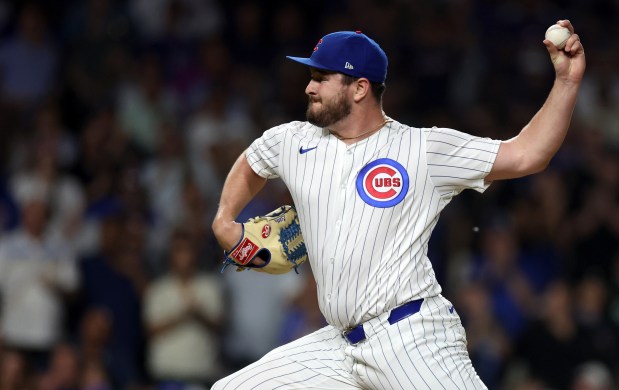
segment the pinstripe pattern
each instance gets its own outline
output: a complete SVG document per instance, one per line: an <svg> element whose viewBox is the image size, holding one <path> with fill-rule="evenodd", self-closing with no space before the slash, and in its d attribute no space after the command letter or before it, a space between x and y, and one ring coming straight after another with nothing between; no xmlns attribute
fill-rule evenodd
<svg viewBox="0 0 619 390"><path fill-rule="evenodd" d="M340 331L330 325L311 334L274 350L258 361L216 383L213 390L250 389L361 389L403 390L418 389L423 390L486 389L472 366L466 350L466 338L457 313L448 311L451 306L448 300L439 295L424 300L420 312L391 325L387 322L388 312L365 323L364 328L369 338L356 346L348 345L341 336Z"/></svg>
<svg viewBox="0 0 619 390"><path fill-rule="evenodd" d="M487 187L484 178L490 170L499 148L499 141L475 137L450 129L409 127L394 121L370 137L351 145L344 144L324 130L305 122L293 122L269 129L247 149L246 158L253 170L265 178L281 178L289 189L297 209L317 286L319 307L332 329L345 329L381 316L400 305L414 299L427 298L424 309L434 314L419 316L423 320L404 320L394 325L379 323L376 333L389 336L366 340L358 347L351 364L339 367L351 375L350 383L376 389L415 388L483 388L470 364L464 345L464 330L439 296L441 290L427 255L429 238L441 211L455 195L468 187L483 192ZM364 201L357 191L356 178L363 167L378 159L389 159L403 166L409 178L408 191L400 202L390 207L377 207ZM276 364L283 364L277 372L289 372L280 381L296 380L308 387L310 382L317 386L331 376L320 370L301 370L299 360L287 361L289 354L273 360L277 353L287 354L300 349L307 353L306 347L299 344L316 339L307 339L276 350L257 363L262 368L256 372L272 371ZM335 349L329 347L316 357L326 359ZM338 337L339 348L350 348ZM331 344L320 340L323 349ZM290 381L285 388L296 388ZM273 380L275 373L271 373L268 380ZM305 153L299 150L315 148Z"/></svg>
<svg viewBox="0 0 619 390"><path fill-rule="evenodd" d="M467 187L482 191L488 186L483 179L490 170L498 149L499 142L475 137L450 129L429 128L417 129L393 122L371 137L349 146L339 141L327 132L306 122L293 122L269 130L248 149L246 156L253 169L266 178L280 177L290 190L298 212L312 267L317 283L320 308L330 324L342 329L361 323L412 299L434 296L441 292L426 254L429 238L441 211L451 198ZM403 165L410 176L409 192L404 200L393 207L381 209L369 205L360 198L355 188L356 175L365 165L379 158L390 158ZM299 148L318 147L304 154L299 154Z"/></svg>

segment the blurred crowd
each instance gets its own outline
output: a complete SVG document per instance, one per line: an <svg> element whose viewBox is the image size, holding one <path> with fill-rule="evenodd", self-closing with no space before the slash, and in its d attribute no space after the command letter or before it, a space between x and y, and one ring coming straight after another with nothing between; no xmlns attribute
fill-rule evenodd
<svg viewBox="0 0 619 390"><path fill-rule="evenodd" d="M515 135L543 103L553 81L553 70L541 41L546 28L562 17L572 20L585 45L588 67L569 136L546 172L528 178L495 183L484 195L464 192L445 210L428 249L445 296L453 301L467 331L469 353L478 372L490 389L547 389L608 390L619 385L619 58L619 5L616 1L478 0L327 0L273 1L243 0L59 0L49 1L0 1L0 390L50 389L206 389L218 378L253 361L271 349L323 326L310 268L305 264L298 275L269 276L253 272L221 272L222 253L209 229L222 184L233 161L252 140L274 124L305 119L307 68L285 61L285 55L308 56L320 36L337 30L361 30L379 42L390 58L384 107L387 114L408 125L449 127L477 135L505 139ZM270 211L291 200L282 183L272 182L245 210L239 220Z"/></svg>

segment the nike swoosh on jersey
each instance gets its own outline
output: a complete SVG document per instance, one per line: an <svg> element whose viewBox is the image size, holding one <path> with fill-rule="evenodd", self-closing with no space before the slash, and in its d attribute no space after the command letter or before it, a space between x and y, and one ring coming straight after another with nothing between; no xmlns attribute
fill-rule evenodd
<svg viewBox="0 0 619 390"><path fill-rule="evenodd" d="M317 148L317 146L315 147L305 149L302 147L300 147L299 152L300 154L304 154L308 152Z"/></svg>

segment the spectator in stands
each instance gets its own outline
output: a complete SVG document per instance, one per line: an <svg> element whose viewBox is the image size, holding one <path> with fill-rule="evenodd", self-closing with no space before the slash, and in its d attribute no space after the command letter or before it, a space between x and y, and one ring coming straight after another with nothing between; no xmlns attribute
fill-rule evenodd
<svg viewBox="0 0 619 390"><path fill-rule="evenodd" d="M45 107L39 111L37 120L36 133L27 145L27 152L24 157L26 161L20 169L14 172L11 182L11 188L16 198L20 198L24 192L36 190L47 194L49 203L49 233L59 235L72 244L79 232L85 205L85 194L82 186L74 176L65 173L62 169L63 158L73 158L75 153L72 147L71 140L63 136L58 119L59 114L53 107Z"/></svg>
<svg viewBox="0 0 619 390"><path fill-rule="evenodd" d="M36 103L40 102L50 94L57 81L58 51L51 39L51 35L48 30L46 15L37 3L31 2L23 7L19 16L18 28L15 34L0 42L0 97L4 103L22 109L32 109Z"/></svg>
<svg viewBox="0 0 619 390"><path fill-rule="evenodd" d="M148 255L156 276L168 267L165 264L164 253L174 227L179 225L184 215L184 208L182 196L184 183L187 177L187 165L184 158L184 144L183 136L179 129L171 125L164 125L161 130L160 139L157 146L157 152L140 167L140 183L144 188L149 206L153 216L152 223L148 236ZM191 210L191 214L200 214L200 210Z"/></svg>
<svg viewBox="0 0 619 390"><path fill-rule="evenodd" d="M133 253L127 253L127 220L126 216L121 214L112 214L103 219L101 230L101 248L97 253L82 260L80 264L80 269L83 280L83 305L86 310L94 308L105 309L109 316L111 325L107 350L107 366L111 380L118 388L138 385L143 379L143 368L141 364L143 351L143 335L140 315L141 309L141 289L144 283L141 277L136 278L136 273L144 273L140 263L135 263L136 259Z"/></svg>
<svg viewBox="0 0 619 390"><path fill-rule="evenodd" d="M161 62L157 56L152 54L146 54L137 65L136 76L120 88L117 99L117 108L120 124L123 131L138 149L142 152L149 154L154 152L159 141L159 133L162 126L169 121L175 121L178 108L178 102L175 95L167 87L163 78Z"/></svg>
<svg viewBox="0 0 619 390"><path fill-rule="evenodd" d="M110 379L110 358L109 343L113 325L111 315L106 309L94 307L85 312L82 319L79 334L79 350L82 366L80 383L85 390L99 390L110 389L112 383Z"/></svg>
<svg viewBox="0 0 619 390"><path fill-rule="evenodd" d="M31 375L29 375L28 364L23 354L9 349L0 351L0 390L14 390L18 389L25 390L29 390L34 389L34 385Z"/></svg>
<svg viewBox="0 0 619 390"><path fill-rule="evenodd" d="M612 390L615 388L611 372L606 366L597 362L588 362L578 367L574 376L574 379L570 388L572 390Z"/></svg>
<svg viewBox="0 0 619 390"><path fill-rule="evenodd" d="M0 290L2 297L2 316L0 324L1 336L7 346L23 351L38 370L44 368L50 351L63 335L63 317L65 313L65 299L78 288L79 278L74 257L65 241L61 237L48 235L46 229L48 225L48 205L34 186L28 195L22 196L22 227L8 235L0 243Z"/></svg>
<svg viewBox="0 0 619 390"><path fill-rule="evenodd" d="M523 334L517 342L517 355L528 368L530 376L539 380L545 384L546 388L568 389L571 379L569 373L574 373L577 367L586 361L586 352L589 347L581 329L574 319L573 308L571 304L573 295L570 286L564 281L556 281L549 286L543 296L539 321L534 322Z"/></svg>
<svg viewBox="0 0 619 390"><path fill-rule="evenodd" d="M490 294L483 285L473 282L457 290L454 306L458 308L458 312L466 329L467 347L471 360L479 376L490 389L498 388L507 362L511 352L511 347L505 331L493 313Z"/></svg>
<svg viewBox="0 0 619 390"><path fill-rule="evenodd" d="M612 324L609 319L607 310L608 306L608 301L610 293L605 280L601 275L590 273L583 276L576 285L574 302L575 316L576 321L582 328L588 344L586 359L598 361L610 369L617 365L617 358L619 354L618 336L614 331Z"/></svg>
<svg viewBox="0 0 619 390"><path fill-rule="evenodd" d="M473 270L473 279L483 285L490 293L491 305L494 315L510 337L516 337L525 326L532 311L535 296L530 279L523 269L524 257L511 226L507 221L501 221L493 224L483 229L482 234L481 254Z"/></svg>
<svg viewBox="0 0 619 390"><path fill-rule="evenodd" d="M149 338L148 365L152 376L159 383L175 381L187 384L195 384L209 386L222 374L219 365L219 346L217 334L222 323L224 303L220 283L217 277L200 272L197 264L196 247L189 233L179 229L174 232L170 242L169 271L150 286L146 293L144 307L144 320Z"/></svg>
<svg viewBox="0 0 619 390"><path fill-rule="evenodd" d="M316 296L316 283L313 276L309 271L300 276L303 280L301 289L295 295L291 301L289 306L286 310L286 314L282 328L280 339L280 344L285 344L302 337L314 331L327 325L326 321L320 310Z"/></svg>
<svg viewBox="0 0 619 390"><path fill-rule="evenodd" d="M80 363L79 358L75 349L72 345L65 343L59 343L53 350L49 367L46 371L40 378L38 382L38 390L78 390L80 371Z"/></svg>
<svg viewBox="0 0 619 390"><path fill-rule="evenodd" d="M194 180L198 183L202 192L207 198L216 199L225 178L227 171L234 161L232 157L236 152L242 152L254 131L254 125L243 101L230 90L231 85L220 83L214 86L210 96L205 99L201 107L188 120L186 131L186 147L192 175ZM214 50L212 57L219 57L221 43L213 44L214 48L205 50ZM218 58L212 61L224 61Z"/></svg>

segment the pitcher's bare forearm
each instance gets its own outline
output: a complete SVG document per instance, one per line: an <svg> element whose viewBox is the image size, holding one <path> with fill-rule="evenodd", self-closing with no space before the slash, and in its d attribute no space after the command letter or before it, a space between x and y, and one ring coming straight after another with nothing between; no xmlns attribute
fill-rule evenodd
<svg viewBox="0 0 619 390"><path fill-rule="evenodd" d="M578 84L565 85L557 79L546 101L542 107L516 137L501 143L500 149L493 171L487 176L486 180L506 179L519 177L539 172L545 168L563 143L568 131L579 88ZM502 158L508 156L510 160Z"/></svg>
<svg viewBox="0 0 619 390"><path fill-rule="evenodd" d="M555 70L556 76L553 86L546 101L542 107L515 138L502 142L492 170L485 179L489 181L519 177L538 172L544 169L558 150L563 142L568 130L575 105L579 87L586 67L584 49L577 34L569 21L565 20L556 23L564 27L568 28L572 34L568 40L563 50L558 49L548 39L544 42Z"/></svg>
<svg viewBox="0 0 619 390"><path fill-rule="evenodd" d="M256 194L265 186L266 179L256 174L247 162L244 151L239 157L234 164L229 173L224 184L217 212L212 225L213 230L216 237L222 247L227 250L234 246L241 235L241 226L235 222L235 219Z"/></svg>

